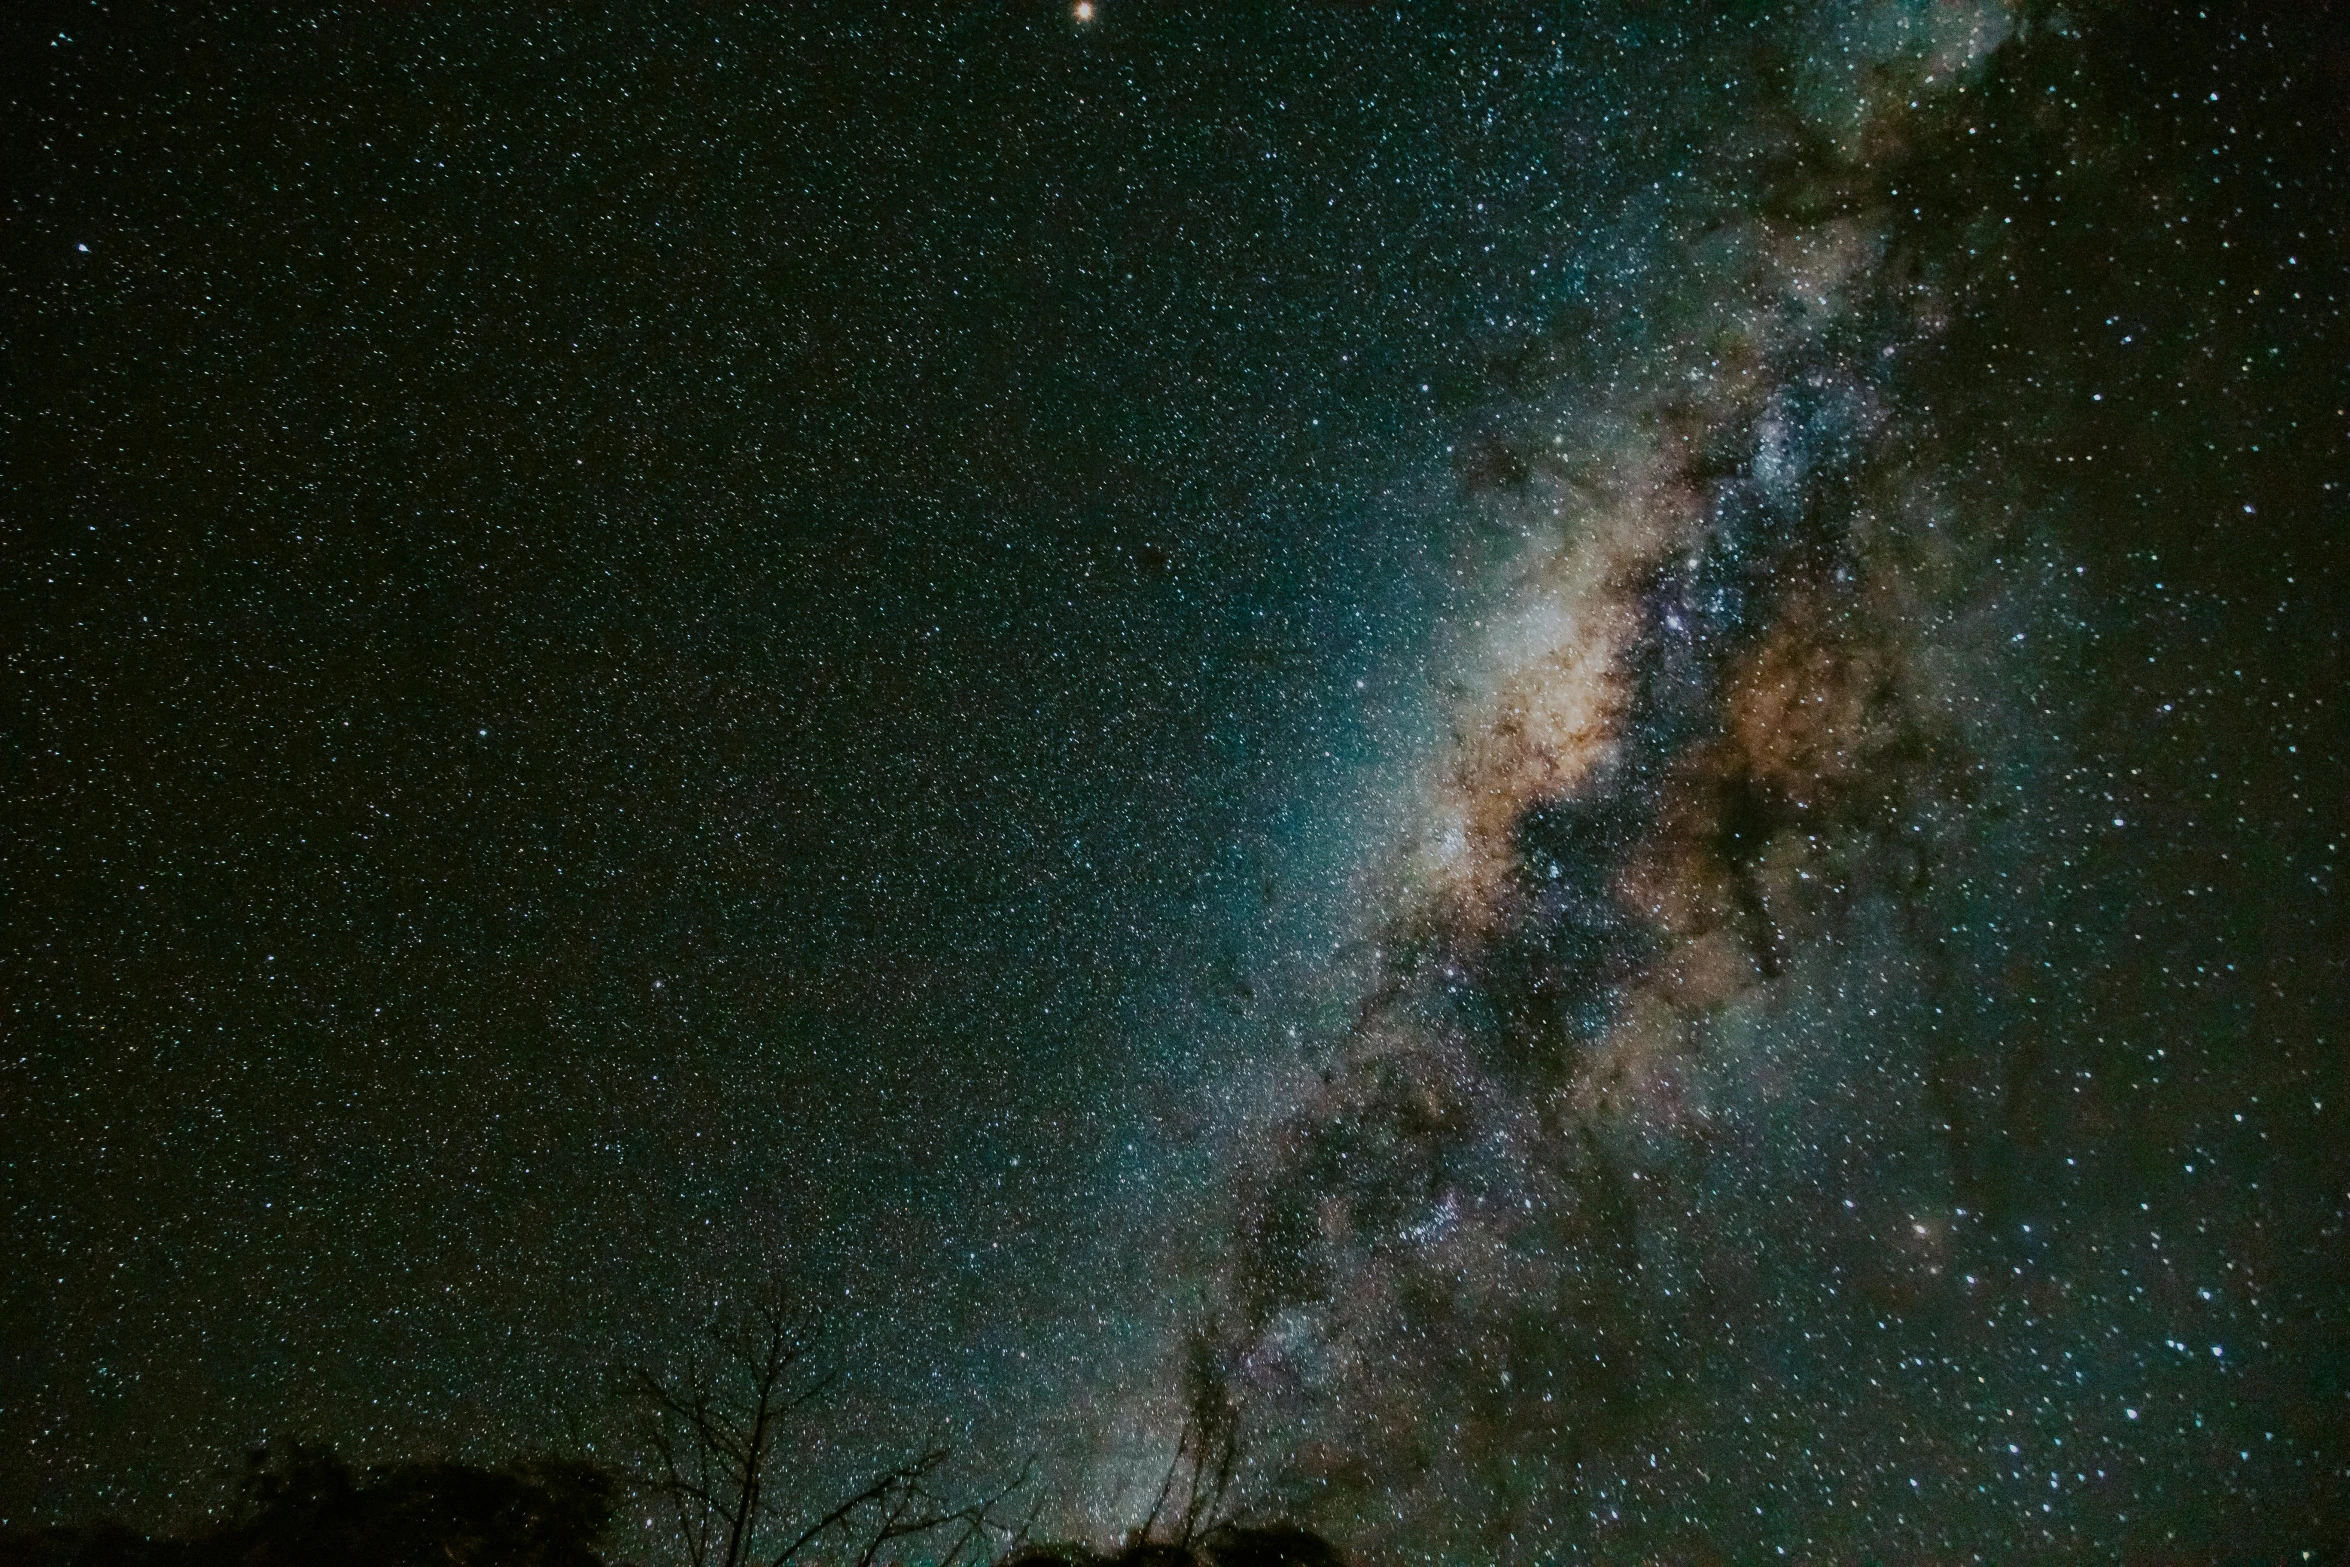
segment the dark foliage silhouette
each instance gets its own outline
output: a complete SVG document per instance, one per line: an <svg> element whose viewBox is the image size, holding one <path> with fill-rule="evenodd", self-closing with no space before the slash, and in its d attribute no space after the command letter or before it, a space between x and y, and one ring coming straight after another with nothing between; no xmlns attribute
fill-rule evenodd
<svg viewBox="0 0 2350 1567"><path fill-rule="evenodd" d="M1309 1530L1288 1523L1249 1527L1226 1523L1187 1543L1139 1540L1115 1552L1103 1555L1075 1545L1034 1546L1022 1550L1000 1563L998 1567L1345 1567L1345 1558L1332 1542Z"/></svg>
<svg viewBox="0 0 2350 1567"><path fill-rule="evenodd" d="M752 1306L722 1310L692 1355L660 1367L634 1366L624 1378L640 1462L628 1468L544 1457L490 1469L435 1458L357 1470L328 1448L285 1443L248 1453L233 1517L179 1536L148 1535L115 1520L77 1528L0 1532L0 1567L607 1567L603 1541L624 1499L650 1501L669 1525L674 1558L695 1567L869 1567L909 1563L945 1567L1344 1567L1344 1556L1324 1538L1292 1524L1244 1525L1229 1503L1241 1450L1238 1413L1198 1334L1184 1383L1186 1425L1147 1513L1109 1554L1078 1544L1036 1545L1010 1503L1031 1489L1025 1464L1007 1484L971 1490L952 1481L954 1453L937 1443L906 1448L849 1488L826 1490L796 1460L827 1438L811 1414L837 1380L816 1359L820 1325L776 1289Z"/></svg>
<svg viewBox="0 0 2350 1567"><path fill-rule="evenodd" d="M548 1460L493 1470L430 1460L357 1472L328 1450L296 1447L252 1454L242 1489L245 1505L235 1521L180 1537L148 1537L120 1523L0 1534L0 1567L605 1567L600 1548L621 1482L597 1466ZM901 1494L893 1481L891 1502L821 1555L829 1563L919 1560L935 1567L995 1560L998 1567L1345 1567L1345 1556L1325 1538L1295 1525L1216 1524L1182 1539L1133 1537L1122 1549L1105 1554L1081 1545L1017 1545L1017 1530L1000 1528L978 1502L946 1511ZM873 1499L862 1492L824 1515L848 1516ZM808 1540L794 1536L790 1549L808 1554ZM919 1534L906 1526L934 1518Z"/></svg>
<svg viewBox="0 0 2350 1567"><path fill-rule="evenodd" d="M602 1567L598 1543L610 1521L618 1484L608 1472L591 1465L547 1459L495 1470L442 1461L423 1461L358 1472L328 1450L298 1447L251 1454L242 1490L245 1505L235 1521L181 1538L149 1538L117 1523L0 1536L1 1567L343 1567Z"/></svg>

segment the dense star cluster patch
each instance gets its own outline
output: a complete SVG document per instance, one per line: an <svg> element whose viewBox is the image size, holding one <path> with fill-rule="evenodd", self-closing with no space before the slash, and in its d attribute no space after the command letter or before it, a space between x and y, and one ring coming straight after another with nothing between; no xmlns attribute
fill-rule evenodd
<svg viewBox="0 0 2350 1567"><path fill-rule="evenodd" d="M1235 1517L1304 1521L1369 1560L2334 1555L2350 1548L2350 1325L2344 657L2350 536L2344 51L2335 9L1897 0L1706 7L1174 7L1096 4L507 15L479 7L328 5L241 19L44 2L9 21L0 246L1 668L0 1011L0 1529L116 1512L177 1527L228 1506L227 1461L255 1441L323 1440L381 1477L620 1453L619 1373L689 1361L711 1317L781 1275L841 1377L794 1459L811 1498L935 1437L940 1494L1019 1473L1042 1535L1114 1543L1183 1461L1223 1454ZM623 1495L616 1556L666 1548Z"/></svg>

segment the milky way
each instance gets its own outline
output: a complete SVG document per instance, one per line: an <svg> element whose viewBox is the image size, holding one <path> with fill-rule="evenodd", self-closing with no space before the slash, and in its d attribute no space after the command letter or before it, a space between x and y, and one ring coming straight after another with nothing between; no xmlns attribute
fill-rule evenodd
<svg viewBox="0 0 2350 1567"><path fill-rule="evenodd" d="M2097 631L2083 619L2091 564L2007 470L2004 447L1932 408L1954 265L1896 216L1997 112L2032 112L2027 58L2068 49L2064 18L1966 6L1844 8L1798 36L1777 112L1736 128L1706 174L1720 205L1684 217L1642 281L1608 302L1639 329L1599 334L1598 365L1488 419L1481 469L1462 480L1507 540L1479 570L1443 680L1448 732L1417 785L1405 832L1368 871L1361 993L1238 1147L1229 1251L1189 1322L1216 1375L1195 1395L1246 1423L1264 1493L1367 1541L1529 1561L1557 1552L2012 1551L2178 1540L2199 1484L2185 1455L2302 1469L2333 1460L2284 1448L2234 1393L2260 1314L2247 1280L2220 1289L2236 1308L2160 1333L2146 1279L2177 1287L2149 1203L2101 1201L2075 1173L2116 1153L2108 1026L2146 1028L2142 1003L2089 997L2079 968L2114 962L2120 931L2048 933L2084 858L2131 853L2134 805L2082 800L2061 669ZM2074 132L2066 175L2111 171Z"/></svg>

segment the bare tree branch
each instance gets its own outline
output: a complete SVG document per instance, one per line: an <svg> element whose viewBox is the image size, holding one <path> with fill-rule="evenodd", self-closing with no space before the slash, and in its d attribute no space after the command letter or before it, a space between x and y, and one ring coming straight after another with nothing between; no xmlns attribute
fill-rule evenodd
<svg viewBox="0 0 2350 1567"><path fill-rule="evenodd" d="M745 1309L719 1313L705 1328L696 1351L670 1372L634 1367L623 1384L637 1411L637 1435L644 1458L632 1477L641 1491L665 1507L690 1567L788 1567L821 1542L841 1534L859 1567L877 1567L910 1541L954 1532L943 1567L983 1550L991 1537L1017 1537L1001 1510L1030 1480L1027 1466L1013 1483L975 1500L960 1499L933 1483L950 1458L948 1447L932 1444L875 1474L866 1484L822 1509L779 1546L772 1542L790 1529L776 1503L805 1484L782 1466L795 1429L838 1382L840 1371L810 1365L822 1324L794 1308L779 1288Z"/></svg>
<svg viewBox="0 0 2350 1567"><path fill-rule="evenodd" d="M1150 1541L1158 1520L1172 1494L1192 1437L1192 1425L1187 1421L1179 1434L1177 1447L1168 1467L1158 1494L1146 1518L1135 1534L1136 1543L1146 1543Z"/></svg>
<svg viewBox="0 0 2350 1567"><path fill-rule="evenodd" d="M771 1559L771 1567L782 1567L824 1534L845 1521L861 1508L892 1498L901 1490L931 1472L944 1463L948 1455L944 1448L933 1448L878 1477L863 1489L852 1495L811 1524Z"/></svg>

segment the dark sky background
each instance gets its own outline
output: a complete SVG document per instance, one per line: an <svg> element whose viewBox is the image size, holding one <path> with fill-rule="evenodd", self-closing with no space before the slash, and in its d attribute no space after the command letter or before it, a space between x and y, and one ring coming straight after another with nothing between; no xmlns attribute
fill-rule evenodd
<svg viewBox="0 0 2350 1567"><path fill-rule="evenodd" d="M0 1072L0 1518L188 1517L265 1434L492 1458L598 1427L606 1366L677 1349L726 1285L781 1266L836 1315L846 1442L946 1418L992 1450L1044 1448L1071 1518L1115 1514L1117 1453L1155 1451L1182 1322L1214 1316L1267 1499L1396 1550L2159 1550L2341 1548L2350 1498L2344 933L2345 123L2350 66L2332 8L1798 6L1168 7L1107 1L1085 26L1057 7L649 7L615 15L362 3L237 19L94 4L20 12L5 41ZM1532 785L1497 832L1511 870L1584 890L1479 916L1413 887L1429 779L1480 779L1486 633L1618 534L1586 473L1655 449L1743 573L1675 697L1624 709L1614 782ZM1720 1074L1726 1123L1784 1089L1853 1123L1755 1109L1750 1143L1559 1110L1511 1176L1463 1174L1454 1131L1394 1132L1384 1060L1436 1061L1475 1126L1586 1104L1683 932L1628 937L1611 902L1684 838L1728 869L1754 979L1703 1002L1722 1037L1774 1039L1774 1075ZM1439 1235L1511 1194L1580 1214L1693 1149L1715 1163L1628 1218L1599 1295L1351 1234ZM1838 703L1864 639L1917 712L1785 762L1884 807L1811 806L1761 759L1690 807L1768 681ZM1641 1371L1565 1392L1572 1416L1496 1404L1383 1446L1449 1365L1639 1320ZM1881 845L1933 827L1913 882L1836 871L1837 903L1782 912L1797 839ZM1708 313L1844 245L1857 278L1731 329ZM1758 1335L1632 1298L1679 1268L1774 1324ZM1629 604L1625 666L1666 657L1670 569L1646 562ZM1392 1377L1269 1372L1306 1337ZM1842 584L1929 584L1826 634ZM1894 1277L1887 1250L1934 1203L1937 1259ZM1583 1219L1507 1250L1582 1258ZM1422 1300L1382 1328L1338 1320L1370 1297ZM1778 1445L1686 1455L1743 1418ZM1938 513L1938 541L1850 518ZM1918 1016L1878 1039L1871 982ZM1955 16L1985 43L1941 65ZM1935 1392L1887 1385L1931 1353Z"/></svg>

